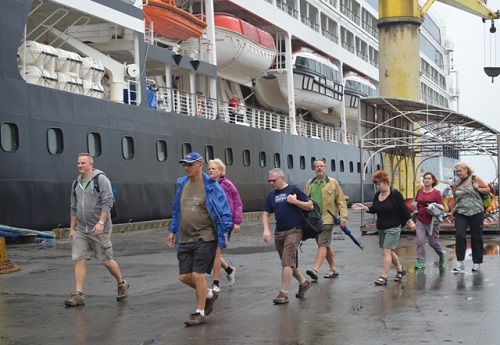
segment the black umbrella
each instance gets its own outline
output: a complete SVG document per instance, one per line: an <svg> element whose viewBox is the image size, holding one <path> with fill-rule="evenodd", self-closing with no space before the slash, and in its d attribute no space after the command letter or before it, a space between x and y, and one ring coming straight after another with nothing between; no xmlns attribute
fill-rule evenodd
<svg viewBox="0 0 500 345"><path fill-rule="evenodd" d="M354 236L350 230L346 227L340 229L346 234L346 235L350 237L353 242L362 250L363 250L363 246L361 244ZM328 210L328 212L333 218L336 225L340 225L341 221L340 218L336 217Z"/></svg>

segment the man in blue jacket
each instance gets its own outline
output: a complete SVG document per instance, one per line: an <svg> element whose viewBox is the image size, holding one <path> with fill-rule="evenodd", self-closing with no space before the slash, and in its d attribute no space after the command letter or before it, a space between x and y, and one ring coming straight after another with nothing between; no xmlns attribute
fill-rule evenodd
<svg viewBox="0 0 500 345"><path fill-rule="evenodd" d="M170 247L174 246L176 233L178 234L179 242L177 254L179 262L179 277L180 281L196 290L197 308L184 323L190 327L205 323L207 317L213 310L214 302L218 297L218 293L208 288L204 273L211 273L218 245L223 249L226 245L226 235L233 226L231 210L224 192L218 183L203 172L203 158L198 152L191 152L179 161L185 169L187 176L177 179L179 187L176 193L173 208L172 221L170 227L167 242Z"/></svg>

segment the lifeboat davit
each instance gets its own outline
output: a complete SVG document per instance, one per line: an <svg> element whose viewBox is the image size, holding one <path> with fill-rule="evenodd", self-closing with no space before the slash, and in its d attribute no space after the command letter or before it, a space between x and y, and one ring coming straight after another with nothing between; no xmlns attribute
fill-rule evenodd
<svg viewBox="0 0 500 345"><path fill-rule="evenodd" d="M345 106L345 113L347 118L357 119L358 115L358 109L361 97L373 97L378 95L377 89L370 81L370 80L362 76L355 72L351 71L344 74L344 84Z"/></svg>
<svg viewBox="0 0 500 345"><path fill-rule="evenodd" d="M143 7L146 29L152 29L154 33L165 38L179 41L183 41L192 38L200 38L207 25L205 22L197 18L193 15L177 7L174 0L143 0Z"/></svg>
<svg viewBox="0 0 500 345"><path fill-rule="evenodd" d="M303 47L292 53L293 78L294 87L295 107L321 114L321 121L325 122L330 122L329 117L332 117L332 121L337 121L343 101L343 88L339 68L326 57L316 53L309 49ZM285 67L283 62L283 66L274 66L276 68L267 72L275 78L260 78L256 90L256 95L259 102L265 106L278 110L284 111L288 111L288 90L289 86Z"/></svg>
<svg viewBox="0 0 500 345"><path fill-rule="evenodd" d="M216 13L214 17L216 45L217 67L218 75L226 79L240 83L250 85L252 80L261 76L270 68L276 56L277 52L274 40L272 35L232 15L220 13Z"/></svg>

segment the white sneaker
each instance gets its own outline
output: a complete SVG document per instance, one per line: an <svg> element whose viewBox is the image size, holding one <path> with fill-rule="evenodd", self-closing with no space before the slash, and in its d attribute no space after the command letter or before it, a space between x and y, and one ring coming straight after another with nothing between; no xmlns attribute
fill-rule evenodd
<svg viewBox="0 0 500 345"><path fill-rule="evenodd" d="M216 286L218 285L213 284L211 289L216 292L219 293L220 293L221 289L220 291L220 287Z"/></svg>
<svg viewBox="0 0 500 345"><path fill-rule="evenodd" d="M227 274L227 278L229 281L229 286L233 286L235 282L235 267L232 267L231 265L232 271L232 273L231 274Z"/></svg>
<svg viewBox="0 0 500 345"><path fill-rule="evenodd" d="M453 269L454 272L456 273L461 272L465 270L465 266L463 261L457 261L454 268Z"/></svg>
<svg viewBox="0 0 500 345"><path fill-rule="evenodd" d="M481 265L479 264L473 264L472 272L477 272L481 270Z"/></svg>

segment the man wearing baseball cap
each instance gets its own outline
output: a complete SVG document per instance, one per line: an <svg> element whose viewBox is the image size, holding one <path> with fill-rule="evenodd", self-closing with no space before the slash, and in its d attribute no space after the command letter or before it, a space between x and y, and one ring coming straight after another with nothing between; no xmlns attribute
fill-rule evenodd
<svg viewBox="0 0 500 345"><path fill-rule="evenodd" d="M203 173L203 158L198 152L191 152L178 162L184 166L186 176L176 180L179 186L176 192L173 207L172 221L169 230L167 242L170 247L174 247L174 238L178 234L179 242L177 256L179 263L179 277L180 281L196 290L197 308L184 323L189 326L195 326L206 322L206 317L213 311L214 303L218 297L218 293L208 288L204 273L211 273L216 253L217 247L225 248L227 234L233 225L231 210L224 193L218 182Z"/></svg>

